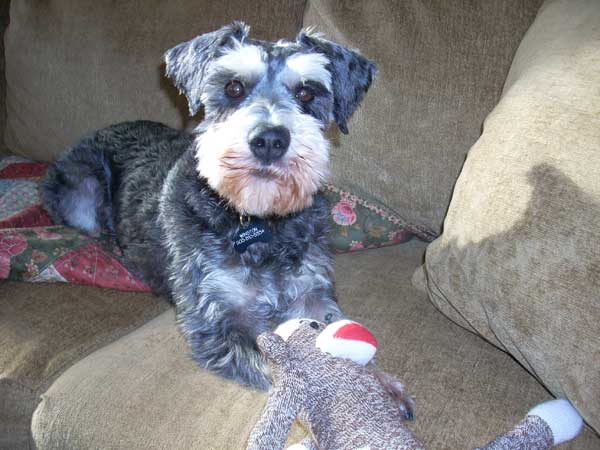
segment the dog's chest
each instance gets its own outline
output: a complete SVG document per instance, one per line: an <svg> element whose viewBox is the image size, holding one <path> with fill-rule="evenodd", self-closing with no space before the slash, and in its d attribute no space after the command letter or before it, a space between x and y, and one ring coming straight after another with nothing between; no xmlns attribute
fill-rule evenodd
<svg viewBox="0 0 600 450"><path fill-rule="evenodd" d="M292 303L302 298L319 287L326 288L330 285L330 263L328 255L321 252L320 247L302 245L281 235L281 229L273 229L273 241L252 243L243 253L236 252L231 241L236 233L221 240L220 247L221 258L216 258L212 251L206 252L206 246L200 258L204 260L202 288L204 292L216 295L229 304L253 309L260 314L272 314L285 309Z"/></svg>
<svg viewBox="0 0 600 450"><path fill-rule="evenodd" d="M257 316L269 317L305 295L317 286L330 287L331 261L325 238L328 208L324 200L319 197L315 199L313 206L296 215L277 219L264 219L269 230L270 239L254 239L252 233L241 236L244 231L250 231L254 218L243 220L218 197L195 172L193 164L180 161L167 181L161 200L160 224L164 235L163 242L169 255L169 272L173 289L178 292L190 293L202 303L213 301L221 305L238 306L246 312L255 312ZM241 239L250 239L242 252L235 249L235 243Z"/></svg>

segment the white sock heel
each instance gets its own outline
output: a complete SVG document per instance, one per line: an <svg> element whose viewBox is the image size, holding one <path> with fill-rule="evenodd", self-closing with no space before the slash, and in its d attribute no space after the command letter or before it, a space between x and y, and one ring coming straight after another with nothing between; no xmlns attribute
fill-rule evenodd
<svg viewBox="0 0 600 450"><path fill-rule="evenodd" d="M528 412L528 416L537 416L541 418L548 424L552 431L554 439L554 445L558 445L573 439L579 434L583 427L583 419L567 399L558 399L545 402L538 405Z"/></svg>

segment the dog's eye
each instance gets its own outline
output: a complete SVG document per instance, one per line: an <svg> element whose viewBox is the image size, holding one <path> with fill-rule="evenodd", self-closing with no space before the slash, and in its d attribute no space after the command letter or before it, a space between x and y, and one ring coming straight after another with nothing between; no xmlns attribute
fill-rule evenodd
<svg viewBox="0 0 600 450"><path fill-rule="evenodd" d="M309 88L305 86L301 86L297 91L295 95L298 100L303 103L307 103L313 100L314 96L314 92Z"/></svg>
<svg viewBox="0 0 600 450"><path fill-rule="evenodd" d="M233 81L228 82L225 87L225 92L228 97L233 98L239 98L243 96L245 92L244 86L241 82L236 80L231 80Z"/></svg>

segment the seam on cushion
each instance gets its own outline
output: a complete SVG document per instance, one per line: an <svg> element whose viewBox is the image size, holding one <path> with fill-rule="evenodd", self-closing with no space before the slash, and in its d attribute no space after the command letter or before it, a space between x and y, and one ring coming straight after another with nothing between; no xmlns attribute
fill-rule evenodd
<svg viewBox="0 0 600 450"><path fill-rule="evenodd" d="M33 415L33 413L37 408L39 404L39 395L36 390L24 384L20 381L7 378L1 380L5 385L6 387L11 388L14 386L25 393L25 395L29 396L31 401L30 416L29 420L30 424L27 432L29 437L27 441L27 448L30 450L36 450L36 448L32 447L31 430L31 418Z"/></svg>
<svg viewBox="0 0 600 450"><path fill-rule="evenodd" d="M109 334L102 338L101 338L88 348L83 350L79 357L71 361L66 362L60 365L47 376L46 380L37 387L35 391L39 396L46 391L66 369L70 367L99 350L116 341L119 340L148 323L174 306L169 304L165 304L169 307L160 310L155 314L148 317L144 322L124 328L122 334L114 335ZM157 303L160 302L165 303L164 299L157 296L156 299Z"/></svg>
<svg viewBox="0 0 600 450"><path fill-rule="evenodd" d="M468 332L478 337L490 345L507 355L520 366L542 386L549 394L554 395L545 384L537 373L533 368L528 358L526 358L517 346L511 341L519 354L527 364L526 365L518 359L510 352L504 346L491 326L488 312L484 305L480 305L485 314L489 329L498 343L494 343L479 333L475 327L471 323L449 300L445 295L428 270L427 261L423 264L425 276L425 286L430 301L438 311L454 324ZM441 311L431 299L433 296L441 297L469 326L469 328L453 320ZM437 290L437 295L431 288L430 283Z"/></svg>
<svg viewBox="0 0 600 450"><path fill-rule="evenodd" d="M489 331L494 337L495 343L483 336L477 329L446 296L441 289L428 269L426 254L425 255L425 262L423 265L423 269L425 277L425 288L431 303L434 303L434 307L442 314L455 324L469 332L475 335L507 354L535 379L539 384L551 394L554 395L545 384L540 377L530 361L522 352L520 348L515 343L509 333L506 334L517 354L522 358L524 362L520 360L510 351L506 347L495 331L493 326L487 309L484 304L479 303L482 310L485 316ZM464 326L449 317L440 310L431 299L433 296L442 298L451 309L467 324L470 328ZM437 292L433 292L432 285Z"/></svg>
<svg viewBox="0 0 600 450"><path fill-rule="evenodd" d="M302 17L300 25L300 29L304 29L304 22L306 14L308 9L309 3L310 0L305 0L304 3L304 5L302 11Z"/></svg>
<svg viewBox="0 0 600 450"><path fill-rule="evenodd" d="M425 287L431 303L433 303L434 307L449 320L463 329L479 337L489 343L489 341L483 337L465 316L450 302L432 276L432 275L428 269L427 260L427 251L425 254L425 261L423 265L425 277ZM434 297L441 297L457 314L468 326L468 327L453 320L443 313L437 305L431 300ZM433 290L432 285L437 292L436 294Z"/></svg>
<svg viewBox="0 0 600 450"><path fill-rule="evenodd" d="M116 336L112 336L108 335L96 342L96 345L91 346L86 351L82 352L78 358L64 363L54 370L39 387L31 392L37 397L38 401L33 410L29 422L29 450L37 450L33 437L32 429L33 423L33 417L43 400L43 396L48 390L66 370L105 347L115 342L124 338L174 307L166 302L163 298L157 296L155 301L168 305L160 310L155 314L147 318L147 320L135 326L131 326L126 328L123 333Z"/></svg>
<svg viewBox="0 0 600 450"><path fill-rule="evenodd" d="M501 324L498 326L504 330L506 336L512 345L515 352L507 350L505 344L500 339L492 326L492 323L485 305L482 304L481 307L485 314L489 329L501 346L500 349L509 355L522 367L536 379L538 383L544 387L550 394L554 395L545 384L542 379L538 374L528 357L522 352L520 347L515 342L510 333L506 332L505 327ZM523 361L517 358L514 354L518 354Z"/></svg>
<svg viewBox="0 0 600 450"><path fill-rule="evenodd" d="M40 450L36 444L33 437L33 419L42 404L42 403L46 402L46 406L51 400L61 400L65 398L65 395L61 393L50 396L45 396L44 394L39 394L39 400L32 412L30 420L29 431L29 442L28 444L29 450Z"/></svg>

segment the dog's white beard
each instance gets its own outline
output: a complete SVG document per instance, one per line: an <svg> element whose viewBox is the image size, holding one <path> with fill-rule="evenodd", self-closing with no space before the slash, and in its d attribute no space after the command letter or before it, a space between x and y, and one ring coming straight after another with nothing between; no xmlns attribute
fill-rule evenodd
<svg viewBox="0 0 600 450"><path fill-rule="evenodd" d="M260 216L278 215L282 216L299 211L311 205L314 196L328 175L328 162L329 158L328 145L317 120L308 115L295 112L272 113L268 124L275 126L281 125L289 128L291 139L290 146L282 159L268 166L263 166L252 153L247 143L249 133L258 123L257 116L252 114L251 108L237 110L223 122L212 125L196 139L197 169L200 175L206 178L210 186L223 197L241 214Z"/></svg>

